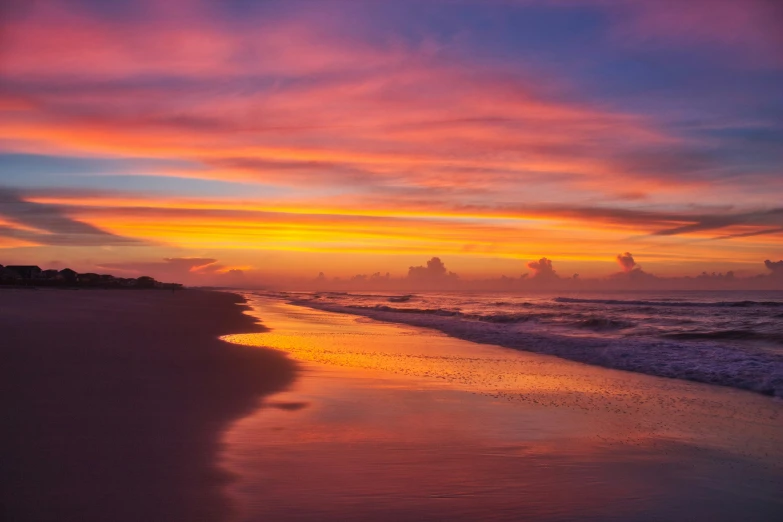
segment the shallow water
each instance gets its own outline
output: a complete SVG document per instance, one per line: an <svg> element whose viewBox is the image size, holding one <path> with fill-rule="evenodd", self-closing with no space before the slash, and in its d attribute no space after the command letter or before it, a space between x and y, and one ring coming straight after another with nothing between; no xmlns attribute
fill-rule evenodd
<svg viewBox="0 0 783 522"><path fill-rule="evenodd" d="M224 466L237 477L229 492L243 520L574 520L779 520L783 512L783 421L783 403L775 399L730 389L598 368L554 358L454 339L437 332L294 306L277 300L251 296L251 304L271 332L227 337L233 342L283 349L302 364L303 372L291 390L268 399L255 414L235 424L225 437Z"/></svg>
<svg viewBox="0 0 783 522"><path fill-rule="evenodd" d="M668 377L723 385L783 397L783 292L667 292L663 293L546 295L520 296L497 294L428 293L400 296L376 294L318 293L276 295L304 304L328 310L346 312L378 319L434 328L460 338L557 356L586 363Z"/></svg>

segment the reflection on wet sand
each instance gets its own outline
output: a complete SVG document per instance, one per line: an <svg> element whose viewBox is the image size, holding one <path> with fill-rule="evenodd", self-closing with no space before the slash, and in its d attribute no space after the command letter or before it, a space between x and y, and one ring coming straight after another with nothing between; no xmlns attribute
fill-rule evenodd
<svg viewBox="0 0 783 522"><path fill-rule="evenodd" d="M271 332L227 338L233 342L283 349L304 363L302 377L291 390L274 396L253 415L235 424L226 437L225 466L239 477L230 492L246 520L351 519L402 520L428 519L477 520L608 520L776 520L783 512L783 503L778 497L783 467L781 417L783 405L770 399L731 390L596 368L560 360L460 341L430 331L385 324L258 299L251 302Z"/></svg>

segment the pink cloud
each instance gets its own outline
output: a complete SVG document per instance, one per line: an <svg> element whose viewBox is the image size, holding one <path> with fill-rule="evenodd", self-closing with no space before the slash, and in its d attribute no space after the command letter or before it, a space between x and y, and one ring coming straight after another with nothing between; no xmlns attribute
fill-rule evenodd
<svg viewBox="0 0 783 522"><path fill-rule="evenodd" d="M233 27L215 18L203 7L152 9L154 22L142 25L120 19L106 20L47 2L4 28L4 71L21 84L26 108L0 126L0 136L12 136L47 148L85 153L182 157L203 161L210 168L176 175L297 185L361 181L365 184L488 188L503 193L527 180L541 182L543 175L573 175L572 183L606 191L606 178L624 178L623 193L647 191L646 175L635 176L613 159L617 150L677 142L641 118L581 103L549 99L546 89L555 79L527 76L522 71L445 59L436 45L403 43L390 37L369 41L351 36L334 17L281 16L262 19L257 25Z"/></svg>
<svg viewBox="0 0 783 522"><path fill-rule="evenodd" d="M475 63L466 57L455 57L430 42L412 44L385 37L361 38L333 17L316 15L275 16L232 24L211 15L203 4L150 3L151 24L125 19L102 19L48 2L35 4L30 13L4 26L2 106L13 108L0 119L0 138L25 142L25 151L181 158L201 162L205 168L154 174L256 182L339 193L341 206L354 210L478 215L495 218L581 220L629 233L669 230L686 234L705 230L695 212L656 212L655 196L668 205L693 202L694 187L711 187L698 193L700 203L720 189L699 175L715 167L709 155L689 154L681 136L666 132L652 120L610 107L551 95L564 79L532 74L524 64ZM755 5L710 9L705 3L602 2L613 15L617 33L626 43L653 42L668 45L700 45L764 50L773 41L760 21L760 37L744 37L759 17ZM456 232L470 231L470 251L487 252L504 247L478 241L492 236L524 241L526 232L514 225L439 225L431 220L420 234L463 242ZM342 216L331 221L314 212L312 218L292 217L287 220L319 222L337 235L361 220ZM608 198L645 200L634 213L593 205ZM366 219L361 232L397 238L401 231ZM737 234L752 234L778 223L761 216ZM324 200L302 198L277 204L319 209ZM176 220L210 213L197 209L177 211ZM530 202L557 201L559 208L525 207ZM128 222L144 221L138 209L120 217ZM119 218L112 208L95 220ZM256 215L257 219L285 220Z"/></svg>
<svg viewBox="0 0 783 522"><path fill-rule="evenodd" d="M774 0L691 0L687 1L667 0L652 2L637 1L609 2L598 0L615 18L614 33L623 40L647 44L652 43L677 45L698 44L720 50L722 57L731 59L743 66L750 65L768 67L783 67L783 34L780 30L783 19L783 4Z"/></svg>
<svg viewBox="0 0 783 522"><path fill-rule="evenodd" d="M3 67L7 74L23 77L57 77L64 75L76 78L111 79L157 74L194 78L253 74L298 75L339 70L347 72L368 67L390 67L407 59L411 50L395 46L374 47L366 42L340 36L336 20L303 16L275 16L253 17L252 23L236 21L229 24L210 11L209 4L197 2L153 2L138 10L145 13L145 21L121 18L98 18L91 12L66 3L51 1L23 9L17 16L3 24Z"/></svg>

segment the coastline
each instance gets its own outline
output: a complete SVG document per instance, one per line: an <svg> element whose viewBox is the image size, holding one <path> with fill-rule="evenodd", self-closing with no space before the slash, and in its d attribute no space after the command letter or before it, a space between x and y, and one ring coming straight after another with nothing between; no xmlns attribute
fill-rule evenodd
<svg viewBox="0 0 783 522"><path fill-rule="evenodd" d="M553 357L460 340L433 330L317 310L247 294L256 314L272 329L266 333L226 336L229 341L250 346L265 346L285 351L302 366L303 377L288 390L269 398L252 414L237 421L227 433L223 462L239 478L228 487L244 521L277 520L571 520L774 521L783 514L779 493L783 480L783 405L778 400L740 390L592 366Z"/></svg>
<svg viewBox="0 0 783 522"><path fill-rule="evenodd" d="M223 432L237 419L252 412L262 397L285 389L295 381L296 364L279 351L235 346L218 339L229 333L264 331L262 326L242 311L248 309L240 295L184 289L175 293L147 290L128 292L83 289L77 290L0 291L0 330L3 334L0 374L0 405L5 414L0 439L3 465L0 474L0 501L3 519L18 521L78 520L86 522L157 520L178 521L215 521L228 519L232 509L223 492L229 476L217 466Z"/></svg>
<svg viewBox="0 0 783 522"><path fill-rule="evenodd" d="M608 369L537 354L456 339L434 330L287 304L278 300L217 291L135 292L41 290L0 293L0 325L7 341L0 348L5 363L0 370L0 404L7 413L0 440L4 465L0 473L0 513L10 521L132 521L389 520L635 520L773 521L783 514L779 493L783 480L783 405L777 400L739 390Z"/></svg>
<svg viewBox="0 0 783 522"><path fill-rule="evenodd" d="M525 332L509 336L503 323L456 320L452 317L433 314L405 313L380 309L346 306L333 303L293 299L290 303L309 308L371 319L388 323L433 329L457 339L532 353L547 355L594 366L632 372L641 374L720 386L747 391L773 397L783 398L783 359L776 355L738 353L709 345L698 351L694 346L686 358L681 348L674 341L660 340L649 346L650 350L627 350L624 342L608 343L604 340L581 338L575 344L566 337L548 333ZM704 368L703 362L708 359L721 362ZM740 363L738 356L744 358Z"/></svg>

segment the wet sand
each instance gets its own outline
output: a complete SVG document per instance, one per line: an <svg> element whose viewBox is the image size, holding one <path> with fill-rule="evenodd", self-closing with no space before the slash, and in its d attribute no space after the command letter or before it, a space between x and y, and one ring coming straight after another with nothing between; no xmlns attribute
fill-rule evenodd
<svg viewBox="0 0 783 522"><path fill-rule="evenodd" d="M232 422L254 411L260 397L285 389L294 381L295 365L280 351L242 347L221 341L218 337L230 333L263 331L252 318L243 314L239 296L224 293L189 291L23 290L0 290L0 410L3 414L0 440L0 519L8 521L151 522L222 521L232 519L233 509L224 492L231 476L216 464L223 433Z"/></svg>
<svg viewBox="0 0 783 522"><path fill-rule="evenodd" d="M783 517L783 401L738 390L594 367L555 358L454 339L434 331L290 305L257 296L250 301L270 332L227 337L233 342L282 350L301 363L302 377L286 392L269 396L255 413L236 422L226 434L222 463L238 478L227 487L241 520L468 520L777 521Z"/></svg>

